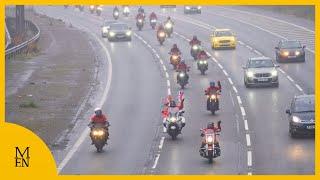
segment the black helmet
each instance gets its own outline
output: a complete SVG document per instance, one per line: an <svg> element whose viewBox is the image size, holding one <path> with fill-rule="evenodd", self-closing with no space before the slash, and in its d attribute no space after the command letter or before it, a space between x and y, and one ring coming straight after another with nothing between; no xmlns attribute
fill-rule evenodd
<svg viewBox="0 0 320 180"><path fill-rule="evenodd" d="M173 48L177 48L177 44L173 44Z"/></svg>
<svg viewBox="0 0 320 180"><path fill-rule="evenodd" d="M213 122L209 122L207 125L208 130L209 129L213 129L214 127L214 123Z"/></svg>
<svg viewBox="0 0 320 180"><path fill-rule="evenodd" d="M215 82L213 81L210 82L210 87L214 87L215 86Z"/></svg>
<svg viewBox="0 0 320 180"><path fill-rule="evenodd" d="M196 40L197 38L197 36L195 34L193 37L193 40Z"/></svg>

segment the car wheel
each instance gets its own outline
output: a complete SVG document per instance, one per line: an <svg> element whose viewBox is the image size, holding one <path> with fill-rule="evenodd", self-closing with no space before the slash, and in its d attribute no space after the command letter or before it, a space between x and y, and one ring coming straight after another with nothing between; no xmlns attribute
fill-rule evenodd
<svg viewBox="0 0 320 180"><path fill-rule="evenodd" d="M248 88L249 88L249 84L244 80L245 87Z"/></svg>
<svg viewBox="0 0 320 180"><path fill-rule="evenodd" d="M275 84L274 87L279 87L279 82Z"/></svg>

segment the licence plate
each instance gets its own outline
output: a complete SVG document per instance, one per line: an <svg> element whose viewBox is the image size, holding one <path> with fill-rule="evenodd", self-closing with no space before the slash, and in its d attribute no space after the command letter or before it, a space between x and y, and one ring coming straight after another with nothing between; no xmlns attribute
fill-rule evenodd
<svg viewBox="0 0 320 180"><path fill-rule="evenodd" d="M306 126L306 128L312 130L310 129L315 129L315 125L309 125L311 126Z"/></svg>
<svg viewBox="0 0 320 180"><path fill-rule="evenodd" d="M268 78L259 78L258 81L260 82L264 82L268 81Z"/></svg>
<svg viewBox="0 0 320 180"><path fill-rule="evenodd" d="M296 56L288 56L288 58L296 58Z"/></svg>

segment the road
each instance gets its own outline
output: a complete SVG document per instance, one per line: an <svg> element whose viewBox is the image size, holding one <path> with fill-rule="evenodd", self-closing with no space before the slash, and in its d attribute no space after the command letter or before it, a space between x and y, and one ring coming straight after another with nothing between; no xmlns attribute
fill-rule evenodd
<svg viewBox="0 0 320 180"><path fill-rule="evenodd" d="M101 48L106 54L106 61L110 61L108 65L112 65L112 72L105 76L110 83L106 91L106 100L101 102L103 110L107 113L111 123L110 131L111 137L108 145L103 153L96 153L88 136L84 133L79 133L79 139L63 161L58 162L61 174L314 174L314 138L291 139L288 133L288 124L285 112L293 96L305 93L314 93L314 69L315 65L314 48L314 33L298 26L294 26L289 23L275 29L276 23L270 25L268 17L246 18L248 14L221 7L204 7L201 15L183 15L183 7L178 7L176 12L161 12L158 7L146 7L146 12L155 11L162 22L169 14L175 22L173 37L165 41L164 46L160 46L156 39L156 34L147 23L142 31L137 31L133 14L120 20L129 24L135 33L131 42L110 43L105 39L101 37L100 26L105 18L112 19L112 7L105 7L101 17L89 13L87 7L83 13L73 8L65 9L61 6L39 7L34 8L39 12L55 18L60 18L85 31L95 37L101 43ZM280 88L258 88L246 89L243 84L242 67L248 58L262 55L274 58L274 47L281 37L291 39L301 39L308 38L306 63L300 63L280 64ZM189 83L185 91L186 100L185 115L187 123L182 133L177 140L173 140L162 130L162 121L160 115L160 107L164 97L169 93L176 95L179 90L175 80L176 74L168 62L168 52L174 43L178 44L186 61L191 67ZM199 130L209 122L222 120L222 132L220 137L222 152L222 156L214 160L213 164L208 164L207 160L200 157L198 152L200 144ZM236 50L211 50L209 36L213 29L218 28L230 28L236 32L239 42ZM201 75L190 55L190 48L187 42L195 33L202 42L205 48L211 56L209 63L209 70L205 76ZM212 80L220 80L223 87L221 99L221 110L214 116L206 111L204 90ZM137 12L136 8L132 7L131 12Z"/></svg>

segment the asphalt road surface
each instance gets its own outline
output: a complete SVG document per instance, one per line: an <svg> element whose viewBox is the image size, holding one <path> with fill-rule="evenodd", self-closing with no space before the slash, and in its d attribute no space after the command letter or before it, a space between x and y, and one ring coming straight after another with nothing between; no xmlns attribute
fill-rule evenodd
<svg viewBox="0 0 320 180"><path fill-rule="evenodd" d="M303 138L293 139L289 136L287 118L285 111L289 106L291 100L295 95L314 93L314 69L315 65L314 46L314 27L303 27L289 22L295 22L289 18L285 24L286 15L282 15L281 20L271 19L265 15L261 16L254 13L248 14L242 11L221 7L203 7L201 15L183 15L183 7L178 7L176 11L161 11L159 6L145 8L147 15L152 11L156 12L160 21L164 21L169 14L175 22L173 36L165 41L161 47L156 38L156 32L146 23L142 31L137 30L134 17L137 11L137 7L131 7L131 13L129 17L125 18L121 16L119 21L128 23L132 28L134 34L131 42L110 42L106 39L101 37L101 26L104 19L112 19L112 7L105 6L101 16L90 14L86 6L84 13L72 7L65 9L61 6L35 7L38 12L55 18L59 18L87 32L99 41L109 63L109 73L104 81L111 81L106 91L106 100L101 102L103 110L107 113L111 123L110 132L110 140L103 153L97 153L94 147L90 145L91 141L89 137L79 133L79 139L63 160L58 162L60 173L65 174L249 174L314 174L315 155L314 148L314 138ZM266 56L275 58L274 47L281 38L298 39L307 45L306 59L305 63L280 64L279 75L280 86L276 88L245 88L243 81L243 66L248 58L258 56ZM163 130L160 113L161 103L164 97L170 93L175 96L180 89L176 82L176 74L170 65L168 52L174 43L178 45L187 64L191 66L189 83L184 91L186 99L185 110L186 126L176 140L172 140ZM218 158L210 165L206 159L199 157L200 135L200 129L206 126L207 122L222 120L222 131L220 137L222 156ZM209 36L215 28L230 28L236 33L238 42L236 50L211 50ZM196 64L190 54L190 47L187 41L191 39L196 34L211 57L209 63L209 69L204 77L196 68ZM206 101L204 90L212 80L220 80L223 87L220 103L221 108L216 115L212 115L205 109Z"/></svg>

